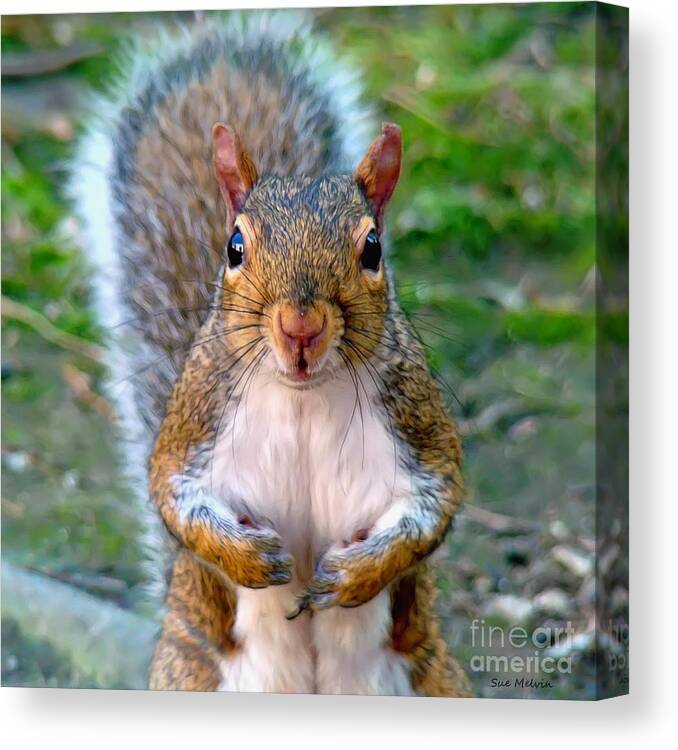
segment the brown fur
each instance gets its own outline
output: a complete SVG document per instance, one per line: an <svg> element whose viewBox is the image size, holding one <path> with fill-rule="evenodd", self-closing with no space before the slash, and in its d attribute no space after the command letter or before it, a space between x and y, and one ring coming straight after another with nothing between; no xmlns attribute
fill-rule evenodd
<svg viewBox="0 0 678 750"><path fill-rule="evenodd" d="M156 646L149 686L154 689L194 690L214 691L220 682L219 661L222 656L233 651L236 647L230 636L235 614L236 600L233 590L218 573L210 570L187 551L182 551L177 556L167 597L167 613L164 620L162 635Z"/></svg>
<svg viewBox="0 0 678 750"><path fill-rule="evenodd" d="M404 576L392 587L393 639L392 646L395 651L406 655L411 665L413 685L420 694L433 697L470 697L472 693L469 681L459 664L448 652L447 645L441 635L435 608L437 593L433 573L429 565L422 563L416 569Z"/></svg>

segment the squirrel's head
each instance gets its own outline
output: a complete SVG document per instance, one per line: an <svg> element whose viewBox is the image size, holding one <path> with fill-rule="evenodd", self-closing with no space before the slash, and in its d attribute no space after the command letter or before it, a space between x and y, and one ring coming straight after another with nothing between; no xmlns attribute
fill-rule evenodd
<svg viewBox="0 0 678 750"><path fill-rule="evenodd" d="M388 285L381 248L384 214L400 173L402 145L399 127L386 123L353 174L316 177L259 177L256 166L231 128L218 122L213 129L213 161L215 174L231 220L226 248L221 308L230 349L249 363L260 363L274 370L288 385L305 386L332 376L339 368L353 368L368 360L382 337L388 297Z"/></svg>

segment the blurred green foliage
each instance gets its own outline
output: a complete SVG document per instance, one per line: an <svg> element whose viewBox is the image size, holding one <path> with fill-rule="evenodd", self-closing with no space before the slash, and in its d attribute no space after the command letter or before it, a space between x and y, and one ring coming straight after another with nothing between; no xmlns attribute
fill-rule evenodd
<svg viewBox="0 0 678 750"><path fill-rule="evenodd" d="M368 95L379 115L402 126L405 142L404 170L390 212L393 263L400 297L429 349L430 360L466 435L468 502L515 516L563 523L574 534L592 535L595 261L594 7L587 3L332 9L317 12L317 24L363 73ZM21 323L3 320L3 360L9 370L3 392L4 505L3 551L13 561L55 574L83 571L123 581L124 587L108 594L123 606L141 607L137 592L142 579L138 521L115 466L112 432L102 416L77 400L62 377L64 363L75 364L97 391L102 373L96 365L47 345ZM158 22L158 15L3 17L2 50L4 56L86 42L99 50L55 74L3 80L2 200L3 294L38 311L64 331L96 341L99 333L87 303L87 271L75 243L64 194L65 167L78 127L76 101L85 86L100 85L110 73L113 54L132 24L140 31ZM461 525L449 543L450 558L473 567L486 592L519 592L522 584L505 546L487 532ZM468 647L465 619L451 604L453 592L471 583L442 563L440 584L450 636L463 657ZM35 684L36 664L51 662L41 650L7 672L15 683ZM589 673L557 688L557 695L591 695ZM606 324L621 340L625 337L624 313L609 313ZM61 665L44 679L51 684L74 684ZM17 635L18 654L26 650Z"/></svg>

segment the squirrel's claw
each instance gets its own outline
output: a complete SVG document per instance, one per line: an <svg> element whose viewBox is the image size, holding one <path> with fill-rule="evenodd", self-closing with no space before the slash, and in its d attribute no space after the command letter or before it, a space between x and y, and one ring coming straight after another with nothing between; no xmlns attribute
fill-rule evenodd
<svg viewBox="0 0 678 750"><path fill-rule="evenodd" d="M298 597L295 608L290 612L286 615L286 619L291 621L297 617L305 610L309 608L311 600L311 594L306 592L299 597Z"/></svg>
<svg viewBox="0 0 678 750"><path fill-rule="evenodd" d="M286 620L293 620L306 610L317 611L328 608L336 604L339 598L338 588L341 577L340 571L331 571L318 568L307 590L298 597L294 609L286 615Z"/></svg>
<svg viewBox="0 0 678 750"><path fill-rule="evenodd" d="M374 558L371 550L366 545L367 530L360 530L354 536L348 546L327 550L316 563L314 575L306 590L297 600L295 609L286 616L288 620L294 619L305 610L320 611L334 606L349 607L356 607L372 598L381 589L375 589L365 585L365 580L374 580L373 570L369 566Z"/></svg>
<svg viewBox="0 0 678 750"><path fill-rule="evenodd" d="M327 566L323 564L323 561L327 562L327 558L322 558L318 563L314 576L309 585L307 592L305 596L308 597L308 605L313 611L317 611L331 607L339 602L341 585L344 573L340 568L336 568L332 565Z"/></svg>

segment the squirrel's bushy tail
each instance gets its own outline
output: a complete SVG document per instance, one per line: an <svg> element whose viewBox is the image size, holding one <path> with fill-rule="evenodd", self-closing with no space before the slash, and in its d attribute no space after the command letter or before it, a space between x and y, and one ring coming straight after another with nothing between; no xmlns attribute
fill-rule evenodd
<svg viewBox="0 0 678 750"><path fill-rule="evenodd" d="M360 90L354 75L334 58L324 42L310 35L304 16L285 11L274 13L219 14L189 28L155 31L152 40L136 39L121 59L120 74L111 94L93 99L91 121L75 160L70 189L82 227L83 245L93 266L95 298L100 320L109 335L111 395L118 408L125 447L125 465L148 512L149 550L155 551L154 573L166 570L157 560L168 544L147 498L146 475L149 456L173 386L195 334L207 314L222 256L228 217L211 172L211 128L220 120L234 126L261 173L308 176L352 170L368 146L369 114L360 103Z"/></svg>

